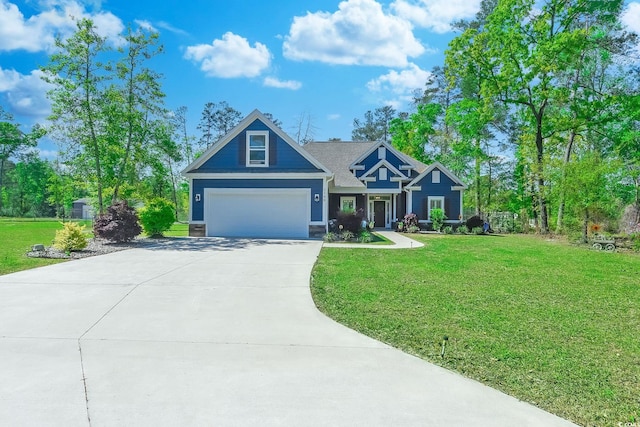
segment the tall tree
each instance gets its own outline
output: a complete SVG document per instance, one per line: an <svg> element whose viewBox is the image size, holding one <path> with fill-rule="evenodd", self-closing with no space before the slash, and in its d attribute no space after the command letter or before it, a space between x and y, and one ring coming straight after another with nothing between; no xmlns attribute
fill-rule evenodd
<svg viewBox="0 0 640 427"><path fill-rule="evenodd" d="M363 119L354 118L353 122L352 139L355 141L383 141L388 142L392 139L390 129L392 120L397 116L396 110L390 106L385 106L374 109L374 111L368 110L365 114Z"/></svg>
<svg viewBox="0 0 640 427"><path fill-rule="evenodd" d="M118 114L112 114L109 118L111 122L117 121L119 125L111 135L120 134L115 143L121 141L115 165L112 204L118 200L120 188L126 178L127 171L131 168L137 169L135 154L146 151L145 143L150 139L153 118L164 113L163 102L164 97L159 80L161 76L144 65L147 61L163 51L163 47L158 44L158 33L153 32L149 33L140 28L134 31L129 26L124 36L125 46L118 49L122 57L117 63L115 68L119 86L110 90L115 90L114 99L122 99L121 110L115 110Z"/></svg>
<svg viewBox="0 0 640 427"><path fill-rule="evenodd" d="M242 113L230 106L225 100L217 104L212 102L206 103L202 113L201 120L196 128L203 133L199 141L201 147L206 149L212 145L236 126L242 120Z"/></svg>
<svg viewBox="0 0 640 427"><path fill-rule="evenodd" d="M52 104L52 113L50 117L54 134L61 143L68 145L69 152L83 153L86 157L88 169L93 176L97 192L98 211L104 213L103 186L103 162L106 151L104 137L104 121L101 113L104 109L105 95L104 81L108 78L107 70L99 57L109 50L105 42L105 38L99 35L93 22L88 19L80 19L76 23L77 31L65 40L56 38L56 52L50 56L49 64L42 69L45 74L44 79L54 86L49 93Z"/></svg>

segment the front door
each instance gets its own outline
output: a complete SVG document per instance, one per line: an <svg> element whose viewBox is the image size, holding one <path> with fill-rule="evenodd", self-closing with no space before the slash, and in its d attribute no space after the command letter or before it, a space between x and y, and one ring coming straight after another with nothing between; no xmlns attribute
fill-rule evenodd
<svg viewBox="0 0 640 427"><path fill-rule="evenodd" d="M374 201L374 217L375 227L386 227L386 201Z"/></svg>

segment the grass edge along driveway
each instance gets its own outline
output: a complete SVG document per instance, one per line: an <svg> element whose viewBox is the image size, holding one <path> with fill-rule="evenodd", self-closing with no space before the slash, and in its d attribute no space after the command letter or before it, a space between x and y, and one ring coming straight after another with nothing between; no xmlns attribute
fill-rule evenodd
<svg viewBox="0 0 640 427"><path fill-rule="evenodd" d="M581 425L615 425L640 421L640 255L599 252L530 236L430 236L416 236L426 247L410 250L384 251L324 247L312 274L312 294L319 309L332 318L358 331L434 363L463 374ZM440 357L443 338L448 338L444 359Z"/></svg>

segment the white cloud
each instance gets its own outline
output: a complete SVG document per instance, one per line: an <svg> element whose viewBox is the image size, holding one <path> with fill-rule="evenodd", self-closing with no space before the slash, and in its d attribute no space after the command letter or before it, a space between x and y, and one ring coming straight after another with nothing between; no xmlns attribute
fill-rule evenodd
<svg viewBox="0 0 640 427"><path fill-rule="evenodd" d="M134 20L134 23L139 27L144 30L148 31L155 32L157 31L151 22L150 22L146 20Z"/></svg>
<svg viewBox="0 0 640 427"><path fill-rule="evenodd" d="M46 97L46 93L52 86L40 79L43 73L39 70L33 70L29 75L24 75L14 70L5 70L0 67L0 93L4 93L11 112L17 114L37 118L44 118L50 114L51 108L49 101Z"/></svg>
<svg viewBox="0 0 640 427"><path fill-rule="evenodd" d="M636 2L630 2L621 17L622 23L626 25L630 31L640 34L640 3Z"/></svg>
<svg viewBox="0 0 640 427"><path fill-rule="evenodd" d="M399 72L395 70L391 70L386 74L372 80L367 83L367 88L371 91L377 92L384 91L388 91L398 95L405 95L410 94L417 89L423 88L431 76L430 72L423 70L415 64L409 64L409 68L403 70Z"/></svg>
<svg viewBox="0 0 640 427"><path fill-rule="evenodd" d="M266 77L263 82L264 86L278 88L288 89L293 90L297 90L302 87L302 83L298 81L293 80L289 80L283 81L273 77Z"/></svg>
<svg viewBox="0 0 640 427"><path fill-rule="evenodd" d="M0 0L0 51L25 50L31 52L45 51L50 52L54 49L55 35L59 34L63 39L73 33L76 28L74 19L91 18L96 26L97 33L117 45L121 44L120 34L124 28L122 21L117 17L109 12L87 13L84 6L75 1L52 1L47 3L48 9L26 18L16 5L5 0Z"/></svg>
<svg viewBox="0 0 640 427"><path fill-rule="evenodd" d="M408 68L400 71L392 70L385 74L375 79L369 81L366 85L369 91L385 98L377 100L378 103L391 106L395 109L401 109L402 106L412 102L414 93L417 90L423 89L426 83L430 78L432 74L430 72L423 70L415 64L409 64Z"/></svg>
<svg viewBox="0 0 640 427"><path fill-rule="evenodd" d="M414 24L421 27L427 28L437 33L445 33L451 30L450 24L456 20L473 18L480 8L481 0L397 0L391 4L391 7L398 16L408 20Z"/></svg>
<svg viewBox="0 0 640 427"><path fill-rule="evenodd" d="M336 113L332 114L329 114L327 117L328 120L337 120L341 118L341 115Z"/></svg>
<svg viewBox="0 0 640 427"><path fill-rule="evenodd" d="M351 65L376 65L394 67L406 66L410 57L417 57L425 52L425 47L414 37L411 24L406 20L383 11L382 6L374 0L347 0L340 3L336 12L332 13L324 12L308 13L304 16L295 17L283 45L284 56L289 59L304 61L318 61L332 64Z"/></svg>
<svg viewBox="0 0 640 427"><path fill-rule="evenodd" d="M200 68L209 76L225 78L252 77L258 76L270 66L271 54L265 45L257 42L252 48L246 38L227 32L219 39L214 40L211 44L203 44L187 47L184 57L200 64Z"/></svg>
<svg viewBox="0 0 640 427"><path fill-rule="evenodd" d="M156 24L158 28L161 28L173 33L180 35L188 35L188 32L174 26L164 21L158 21Z"/></svg>

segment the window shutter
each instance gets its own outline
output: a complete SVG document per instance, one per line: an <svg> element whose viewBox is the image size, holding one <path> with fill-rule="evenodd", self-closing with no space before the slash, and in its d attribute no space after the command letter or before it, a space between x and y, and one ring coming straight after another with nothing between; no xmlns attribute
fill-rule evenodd
<svg viewBox="0 0 640 427"><path fill-rule="evenodd" d="M277 137L273 132L269 132L269 165L277 165Z"/></svg>
<svg viewBox="0 0 640 427"><path fill-rule="evenodd" d="M246 144L247 146L246 137L246 133L242 132L237 138L238 148L238 163L241 167L246 165Z"/></svg>

